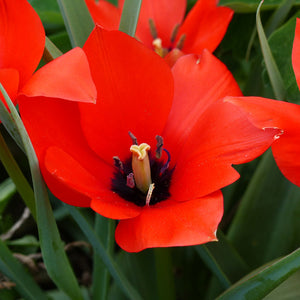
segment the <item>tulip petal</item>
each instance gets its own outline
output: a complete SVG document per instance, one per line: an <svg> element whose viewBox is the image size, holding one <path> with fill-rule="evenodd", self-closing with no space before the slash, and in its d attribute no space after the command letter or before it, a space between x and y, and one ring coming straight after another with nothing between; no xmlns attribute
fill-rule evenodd
<svg viewBox="0 0 300 300"><path fill-rule="evenodd" d="M96 24L98 24L104 28L108 30L118 30L121 14L121 9L120 9L109 2L104 0L99 1L91 0L85 0L86 4L93 19Z"/></svg>
<svg viewBox="0 0 300 300"><path fill-rule="evenodd" d="M112 156L118 156L123 160L130 156L129 149L132 143L127 131L131 131L137 138L139 143L146 142L151 144L155 139L155 135L159 134L164 126L171 106L173 95L173 80L170 69L163 59L134 39L119 31L106 31L97 26L85 44L84 49L87 55L91 68L92 75L98 91L98 97L96 105L90 104L79 104L81 115L82 127L90 147L101 157L109 163L112 163Z"/></svg>
<svg viewBox="0 0 300 300"><path fill-rule="evenodd" d="M292 182L298 186L300 186L300 163L299 158L300 152L299 148L300 140L300 123L299 119L300 113L300 106L292 103L256 97L246 97L242 98L226 98L226 101L238 106L244 111L248 113L248 116L253 123L260 128L276 127L282 129L283 133L278 140L273 143L272 147L272 151L277 164L282 173Z"/></svg>
<svg viewBox="0 0 300 300"><path fill-rule="evenodd" d="M35 70L42 56L45 43L45 35L42 23L37 14L26 0L19 0L16 7L15 1L7 0L2 0L0 3L0 43L1 47L0 56L0 68L10 68L18 70L20 77L20 86L22 86Z"/></svg>
<svg viewBox="0 0 300 300"><path fill-rule="evenodd" d="M103 163L88 146L82 132L80 125L79 110L76 102L69 101L65 101L58 99L50 99L43 97L28 98L24 96L18 98L21 116L37 154L39 160L42 173L50 190L56 195L58 190L63 200L68 203L80 206L85 206L90 200L84 195L71 189L67 184L63 184L53 177L47 170L45 166L45 158L47 151L50 147L56 147L61 149L74 159L79 164L96 178L103 183L106 182L109 186L112 173L112 168L110 168L109 174L103 171ZM60 168L64 168L64 159L61 159L59 164L55 167Z"/></svg>
<svg viewBox="0 0 300 300"><path fill-rule="evenodd" d="M294 39L292 53L292 62L293 68L296 78L297 83L300 90L300 19L297 19L296 22L295 34Z"/></svg>
<svg viewBox="0 0 300 300"><path fill-rule="evenodd" d="M185 202L175 202L171 200L167 200L159 203L153 206L145 206L141 214L135 218L125 220L121 220L117 227L115 234L116 241L120 247L129 252L137 252L146 248L157 247L185 246L190 245L194 245L216 240L215 232L223 214L223 200L222 193L219 191L205 197Z"/></svg>
<svg viewBox="0 0 300 300"><path fill-rule="evenodd" d="M210 193L234 182L239 176L237 172L230 166L233 164L239 164L249 162L260 155L269 148L280 133L280 130L271 128L263 130L256 127L250 122L245 113L241 112L238 108L233 106L228 103L219 102L211 106L201 117L186 140L177 160L176 168L173 175L172 184L170 191L173 198L180 201L184 201Z"/></svg>
<svg viewBox="0 0 300 300"><path fill-rule="evenodd" d="M193 53L200 54L204 48L208 49L209 51L213 52L222 40L227 30L227 28L232 18L234 11L227 7L217 6L218 1L214 0L198 0L185 19L178 33L176 43L184 33L186 36L182 50L184 53Z"/></svg>
<svg viewBox="0 0 300 300"><path fill-rule="evenodd" d="M17 70L13 69L0 69L0 82L3 86L11 99L14 103L18 92L19 82L19 74ZM4 100L4 98L0 92L0 98L3 102Z"/></svg>
<svg viewBox="0 0 300 300"><path fill-rule="evenodd" d="M174 78L174 83L175 87L173 104L168 121L163 133L166 148L171 152L172 160L176 162L177 152L179 151L195 125L199 120L207 108L215 102L228 95L237 96L242 96L241 92L235 80L224 64L205 49L201 56L193 55L187 55L179 59L174 66L172 70Z"/></svg>
<svg viewBox="0 0 300 300"><path fill-rule="evenodd" d="M52 98L60 98L66 100L91 103L96 103L96 97L97 91L90 74L89 65L85 53L81 48L75 48L47 64L36 72L30 79L21 91L21 93L29 97L33 97L42 96Z"/></svg>

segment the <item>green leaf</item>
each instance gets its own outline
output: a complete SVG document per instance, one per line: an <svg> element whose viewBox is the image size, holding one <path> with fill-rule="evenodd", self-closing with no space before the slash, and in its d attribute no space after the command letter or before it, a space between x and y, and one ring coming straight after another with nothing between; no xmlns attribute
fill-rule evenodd
<svg viewBox="0 0 300 300"><path fill-rule="evenodd" d="M242 198L237 212L232 222L227 235L228 238L249 266L253 268L284 255L286 255L298 247L300 243L300 200L300 189L284 178L274 161L270 150L263 157Z"/></svg>
<svg viewBox="0 0 300 300"><path fill-rule="evenodd" d="M0 134L0 159L8 174L11 178L16 186L17 189L23 200L29 209L34 219L36 219L36 209L34 195L33 191L27 180L23 174L11 153L1 133ZM11 122L15 123L13 119L8 118L9 113L5 107L2 101L0 101L0 107L4 107L1 115L1 119L5 118ZM22 144L24 142L20 141ZM0 85L1 87L1 82ZM16 129L17 131L17 126Z"/></svg>
<svg viewBox="0 0 300 300"><path fill-rule="evenodd" d="M47 298L42 291L29 274L24 268L13 256L2 240L0 238L0 271L16 283L16 288L20 294L26 299L30 299L34 300L39 299L43 300L44 299L46 300Z"/></svg>
<svg viewBox="0 0 300 300"><path fill-rule="evenodd" d="M235 300L244 299L259 300L268 294L281 283L298 270L300 269L300 247L299 249L279 260L270 265L251 274L234 285L219 297L216 299L221 300Z"/></svg>
<svg viewBox="0 0 300 300"><path fill-rule="evenodd" d="M103 244L99 238L89 224L81 214L76 208L68 205L65 205L69 211L69 212L86 236L89 241L92 245L94 249L102 259L104 263L111 275L119 286L123 291L129 298L129 299L142 300L142 298L119 269L111 255L107 253Z"/></svg>
<svg viewBox="0 0 300 300"><path fill-rule="evenodd" d="M119 28L120 31L124 32L133 37L135 34L140 11L141 5L142 0L125 0L124 4L121 18Z"/></svg>
<svg viewBox="0 0 300 300"><path fill-rule="evenodd" d="M300 284L299 286L300 278L300 271L297 271L296 273L291 276L281 284L269 294L265 297L262 299L267 300L287 300L300 299Z"/></svg>
<svg viewBox="0 0 300 300"><path fill-rule="evenodd" d="M269 44L279 69L282 75L285 87L287 91L287 99L293 102L300 103L300 95L298 85L297 85L292 65L292 51L295 29L296 20L296 16L291 18L288 22L281 27L272 34L269 39Z"/></svg>
<svg viewBox="0 0 300 300"><path fill-rule="evenodd" d="M259 6L258 7L256 17L256 21L257 29L263 55L267 70L271 83L276 99L280 100L284 100L285 98L286 92L282 77L279 71L276 63L274 59L266 38L263 27L261 22L260 13L260 9L263 3L263 1L261 1Z"/></svg>
<svg viewBox="0 0 300 300"><path fill-rule="evenodd" d="M242 13L255 12L257 9L259 3L258 0L220 0L219 5L226 6L227 6L233 9L237 12ZM266 10L275 9L282 4L283 0L265 0L264 3L263 9ZM298 6L300 4L300 0L296 0L295 2Z"/></svg>
<svg viewBox="0 0 300 300"><path fill-rule="evenodd" d="M49 275L58 287L71 297L72 300L79 300L83 299L80 290L73 272L71 268L63 246L53 214L51 206L48 197L48 193L40 172L38 160L28 135L19 115L14 105L1 84L0 85L0 89L11 112L12 117L17 127L23 143L29 162L35 194L37 222L41 248L45 264Z"/></svg>
<svg viewBox="0 0 300 300"><path fill-rule="evenodd" d="M93 265L93 275L92 294L95 299L99 300L103 300L107 299L107 295L108 291L110 277L106 267L103 263L101 257L96 251L93 259L94 264ZM110 219L105 218L98 214L96 214L95 227L95 232L102 242L107 252L112 256L114 245L114 237L115 221Z"/></svg>
<svg viewBox="0 0 300 300"><path fill-rule="evenodd" d="M7 178L7 179L3 181L0 185L0 215L3 212L8 202L11 198L17 191L16 187L14 183L11 178Z"/></svg>
<svg viewBox="0 0 300 300"><path fill-rule="evenodd" d="M73 48L77 46L82 47L90 34L94 27L94 24L84 0L57 0L59 5L70 40Z"/></svg>
<svg viewBox="0 0 300 300"><path fill-rule="evenodd" d="M236 250L230 243L224 235L219 229L217 234L218 242L211 242L204 245L196 246L194 247L203 260L208 267L217 278L222 285L223 286L223 290L229 287L233 283L240 279L243 276L247 274L250 270L249 266L245 263Z"/></svg>

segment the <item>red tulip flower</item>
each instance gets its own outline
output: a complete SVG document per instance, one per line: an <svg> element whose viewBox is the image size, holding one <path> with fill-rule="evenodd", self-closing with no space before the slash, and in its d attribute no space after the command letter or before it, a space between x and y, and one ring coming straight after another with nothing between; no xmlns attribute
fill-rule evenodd
<svg viewBox="0 0 300 300"><path fill-rule="evenodd" d="M0 0L0 81L13 101L15 100L18 92L36 69L41 59L45 44L45 35L42 23L38 15L26 0ZM1 94L0 98L3 99Z"/></svg>
<svg viewBox="0 0 300 300"><path fill-rule="evenodd" d="M299 157L300 153L299 149L300 141L300 106L296 104L257 97L244 97L242 98L228 98L226 101L233 103L247 112L252 122L259 128L274 128L276 127L282 129L283 133L280 139L276 141L272 144L272 149L273 155L278 166L281 171L290 181L300 187L300 164ZM297 19L292 55L292 63L298 86L300 89L300 19Z"/></svg>
<svg viewBox="0 0 300 300"><path fill-rule="evenodd" d="M212 52L216 49L225 34L230 21L233 15L233 11L226 7L217 6L219 0L198 0L184 20L186 8L186 0L143 0L136 32L136 37L149 48L154 50L159 54L164 57L166 56L167 61L173 64L177 58L184 54L193 53L200 54L205 48ZM118 29L120 19L124 0L119 0L118 8L104 0L97 1L93 0L85 0L91 14L96 23L109 30Z"/></svg>
<svg viewBox="0 0 300 300"><path fill-rule="evenodd" d="M222 63L206 50L200 55L188 55L179 59L171 71L165 61L138 41L119 31L108 31L96 26L83 48L87 56L98 95L96 104L43 97L31 97L35 87L28 83L29 88L20 99L20 112L38 156L43 175L50 189L56 197L71 205L91 208L98 213L106 217L120 220L115 233L117 243L126 251L135 252L152 247L160 247L194 245L216 240L216 231L223 213L223 201L220 189L238 179L239 175L231 166L249 161L261 154L272 143L277 130L262 130L257 128L235 107L221 100L226 95L242 95L231 74ZM73 88L74 84L71 80L65 89ZM36 87L39 79L39 71L35 77Z"/></svg>

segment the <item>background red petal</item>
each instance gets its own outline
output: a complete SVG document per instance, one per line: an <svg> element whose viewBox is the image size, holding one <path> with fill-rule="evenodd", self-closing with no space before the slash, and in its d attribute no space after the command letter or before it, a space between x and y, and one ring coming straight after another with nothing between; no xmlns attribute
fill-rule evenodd
<svg viewBox="0 0 300 300"><path fill-rule="evenodd" d="M214 0L198 0L185 19L178 33L176 41L178 41L184 33L186 37L182 51L186 53L193 53L200 54L203 49L207 49L212 52L215 50L223 38L227 30L227 28L232 18L234 12L230 8L217 6L218 1Z"/></svg>
<svg viewBox="0 0 300 300"><path fill-rule="evenodd" d="M210 241L216 240L215 232L222 217L223 211L223 198L221 192L219 191L206 197L184 202L175 202L168 200L161 202L153 206L144 207L142 213L135 218L125 220L121 220L117 227L115 234L116 241L123 250L130 252L137 252L146 248L157 247L183 246L200 244Z"/></svg>
<svg viewBox="0 0 300 300"><path fill-rule="evenodd" d="M120 9L109 2L104 0L99 1L91 0L85 0L86 3L90 13L95 23L100 25L104 28L108 30L118 30L121 14L121 9Z"/></svg>
<svg viewBox="0 0 300 300"><path fill-rule="evenodd" d="M296 24L294 40L293 44L292 55L292 62L293 68L296 78L297 83L300 90L300 19L296 19Z"/></svg>
<svg viewBox="0 0 300 300"><path fill-rule="evenodd" d="M20 79L20 87L27 80L37 67L42 56L45 43L45 35L42 23L37 14L26 0L20 0L17 2L9 0L4 0L0 2L0 68L13 68L19 71Z"/></svg>

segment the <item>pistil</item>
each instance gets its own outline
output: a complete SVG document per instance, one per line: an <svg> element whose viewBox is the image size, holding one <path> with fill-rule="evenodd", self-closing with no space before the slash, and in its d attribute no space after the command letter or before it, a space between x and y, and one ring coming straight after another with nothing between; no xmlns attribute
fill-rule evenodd
<svg viewBox="0 0 300 300"><path fill-rule="evenodd" d="M143 143L139 145L133 145L129 148L132 153L132 168L134 176L135 186L141 191L145 194L147 194L150 186L152 184L151 177L151 172L148 151L150 150L150 146L145 143Z"/></svg>

